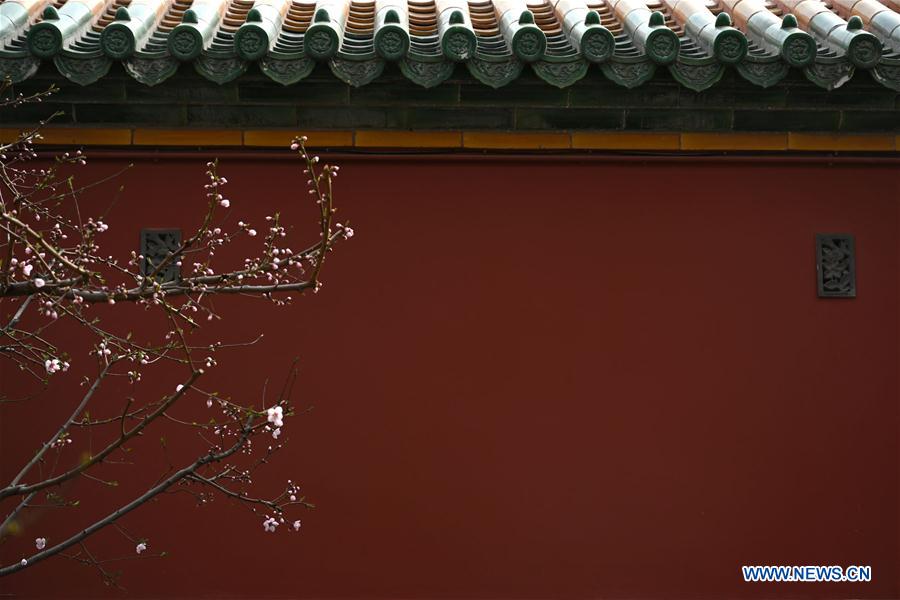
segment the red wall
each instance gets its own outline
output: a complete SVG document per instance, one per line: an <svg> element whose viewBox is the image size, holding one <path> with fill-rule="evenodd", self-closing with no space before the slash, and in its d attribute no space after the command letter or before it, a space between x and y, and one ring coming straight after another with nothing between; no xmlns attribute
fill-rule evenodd
<svg viewBox="0 0 900 600"><path fill-rule="evenodd" d="M217 302L231 323L222 337L245 340L264 330L260 346L222 360L207 386L258 402L263 379L281 380L295 354L302 358L298 401L316 406L309 415L287 421L288 447L259 484L275 490L286 478L300 479L318 509L303 516L302 534L264 534L260 519L223 501L199 510L186 495L169 497L124 522L170 558L123 563L128 594L146 597L459 598L732 597L900 598L898 496L900 470L898 244L900 181L896 164L692 161L667 162L365 159L345 158L337 190L341 212L358 232L326 265L324 290L284 310L234 298ZM201 207L204 157L188 160L142 160L121 179L127 190L108 215L111 247L133 248L140 227L188 226ZM222 157L237 219L279 210L304 225L311 215L296 162ZM815 293L814 236L818 231L856 234L859 298L821 301ZM0 581L3 594L43 597L112 595L89 570L56 559ZM872 565L874 581L867 584L744 584L741 564ZM4 480L31 449L24 440L50 435L52 410L71 401L61 379L41 411L4 408L1 451ZM0 547L4 565L19 559L38 534L59 540L82 523L49 512L36 515L21 538ZM158 472L119 466L123 492ZM108 555L133 552L116 535L106 535L93 546ZM93 159L83 180L114 171L126 161ZM81 481L66 493L88 499L98 486ZM6 390L20 389L21 379L7 367L1 373ZM91 197L107 199L115 187L106 185ZM143 443L155 453L159 429ZM121 327L142 327L136 312ZM176 378L147 385L170 389Z"/></svg>

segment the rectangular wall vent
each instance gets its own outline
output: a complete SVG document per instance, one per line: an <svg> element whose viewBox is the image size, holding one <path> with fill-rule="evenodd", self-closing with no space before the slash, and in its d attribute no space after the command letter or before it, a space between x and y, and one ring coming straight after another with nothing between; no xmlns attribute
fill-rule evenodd
<svg viewBox="0 0 900 600"><path fill-rule="evenodd" d="M847 234L816 234L816 256L817 264L818 296L825 298L851 298L856 297L855 251L855 243L854 236Z"/></svg>
<svg viewBox="0 0 900 600"><path fill-rule="evenodd" d="M141 264L141 271L144 276L150 276L169 254L178 250L181 245L181 231L177 229L143 229L141 233L140 253L144 258ZM180 279L180 269L174 258L158 273L156 279L161 282L176 281Z"/></svg>

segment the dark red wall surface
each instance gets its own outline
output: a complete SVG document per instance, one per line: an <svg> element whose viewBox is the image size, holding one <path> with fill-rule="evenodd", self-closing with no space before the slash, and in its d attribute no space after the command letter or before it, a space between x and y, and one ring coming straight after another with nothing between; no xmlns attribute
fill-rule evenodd
<svg viewBox="0 0 900 600"><path fill-rule="evenodd" d="M223 500L199 509L186 494L167 497L124 521L169 558L122 563L127 594L140 597L319 598L900 598L898 543L900 270L900 178L896 164L716 161L464 160L347 157L337 184L338 203L358 234L328 260L323 291L282 309L239 297L216 301L229 323L221 337L236 340L267 334L255 348L223 357L205 385L260 404L264 378L281 382L294 356L301 356L301 385L294 400L315 410L286 424L287 447L257 483L274 491L288 478L301 481L318 509L304 514L301 534L265 534L259 518ZM201 209L205 155L192 159L142 160L119 180L127 189L109 213L109 249L133 249L141 227L190 226ZM277 209L304 226L313 217L297 162L224 156L235 217L254 220ZM57 379L41 409L4 408L1 449L3 481L54 427L51 416L71 405L75 377ZM0 581L2 595L44 597L126 595L104 587L94 572L63 560L52 560ZM849 231L857 239L858 299L818 300L815 287L814 234ZM872 565L874 581L861 584L747 584L740 578L742 564ZM18 560L41 534L57 541L83 524L74 516L39 512L27 524L22 537L0 546L3 565ZM146 436L144 467L111 467L125 496L159 475L159 428ZM106 534L91 547L108 556L134 553L120 537ZM93 158L82 179L113 172L127 160ZM90 501L98 486L81 480L65 493ZM26 386L7 366L0 374L9 392ZM168 390L178 380L145 381L146 389ZM118 184L101 186L91 198L107 201ZM121 406L114 385L97 403ZM120 325L141 329L141 311L134 311Z"/></svg>

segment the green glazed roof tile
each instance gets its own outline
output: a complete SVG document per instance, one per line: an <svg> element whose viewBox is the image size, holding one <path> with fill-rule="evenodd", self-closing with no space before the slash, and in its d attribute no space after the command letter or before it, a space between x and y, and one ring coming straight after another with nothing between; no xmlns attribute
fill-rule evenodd
<svg viewBox="0 0 900 600"><path fill-rule="evenodd" d="M377 79L389 62L418 85L431 88L448 78L455 63L464 63L479 80L492 87L503 87L528 67L549 84L563 88L601 73L625 87L641 86L658 67L668 68L675 80L691 90L707 89L732 67L747 80L762 87L772 86L794 69L825 89L838 88L859 70L870 71L874 80L891 89L900 89L900 15L896 4L874 0L835 0L830 4L814 0L769 0L86 0L0 0L0 76L19 81L32 75L40 61L51 61L68 78L85 86L105 76L114 62L122 62L125 72L147 85L156 85L174 73L179 63L188 62L203 76L220 83L242 77L255 62L261 72L287 86L304 79L316 62L326 63L337 78L357 87Z"/></svg>

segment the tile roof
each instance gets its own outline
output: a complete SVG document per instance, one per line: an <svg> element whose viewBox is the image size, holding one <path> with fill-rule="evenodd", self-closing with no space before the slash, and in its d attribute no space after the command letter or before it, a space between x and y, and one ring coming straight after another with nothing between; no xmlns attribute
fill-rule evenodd
<svg viewBox="0 0 900 600"><path fill-rule="evenodd" d="M206 78L221 83L237 78L255 61L271 79L288 85L307 77L317 62L327 62L335 76L356 87L379 77L386 62L397 62L405 77L428 88L448 78L460 62L481 82L497 88L515 79L527 63L543 80L562 88L586 76L592 63L615 82L632 88L650 79L657 68L667 68L679 83L698 91L712 86L729 66L760 87L772 86L795 67L820 86L831 90L850 79L856 69L864 69L885 86L900 91L900 0L557 0L162 0L0 0L0 74L21 82L36 72L42 60L52 60L64 76L86 86L107 73L113 61L121 61L129 75L151 86L171 76L182 62L189 62Z"/></svg>

